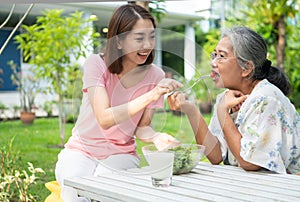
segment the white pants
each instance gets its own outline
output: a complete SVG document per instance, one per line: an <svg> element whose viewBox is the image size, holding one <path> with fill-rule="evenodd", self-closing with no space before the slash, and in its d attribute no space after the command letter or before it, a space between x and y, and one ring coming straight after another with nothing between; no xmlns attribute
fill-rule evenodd
<svg viewBox="0 0 300 202"><path fill-rule="evenodd" d="M72 188L64 186L63 181L66 178L77 176L89 176L93 175L95 176L106 173L112 172L115 170L124 170L132 168L135 168L139 166L139 159L135 156L128 154L123 154L113 155L105 159L101 160L97 160L86 156L79 152L72 150L67 149L63 149L58 156L58 162L57 160L55 171L56 179L62 188L61 195L63 202L90 202L90 200L86 198L82 197L78 197L76 191Z"/></svg>

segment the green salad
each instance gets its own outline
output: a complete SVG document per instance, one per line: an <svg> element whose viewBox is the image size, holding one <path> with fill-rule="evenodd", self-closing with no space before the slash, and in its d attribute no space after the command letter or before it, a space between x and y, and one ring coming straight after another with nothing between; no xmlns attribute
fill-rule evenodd
<svg viewBox="0 0 300 202"><path fill-rule="evenodd" d="M180 145L174 148L169 149L170 151L174 151L175 153L175 155L173 167L173 174L181 174L190 172L196 165L200 159L201 155L201 151L197 148L197 145L190 144L192 145Z"/></svg>

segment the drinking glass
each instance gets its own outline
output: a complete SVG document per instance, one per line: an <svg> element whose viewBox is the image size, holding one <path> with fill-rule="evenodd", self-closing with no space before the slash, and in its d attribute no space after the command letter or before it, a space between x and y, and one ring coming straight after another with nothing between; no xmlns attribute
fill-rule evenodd
<svg viewBox="0 0 300 202"><path fill-rule="evenodd" d="M142 150L146 160L147 160L148 164L149 164L152 182L152 185L156 187L167 187L171 185L172 179L173 168L174 156L174 152L172 151L158 151L155 146L155 145L151 144L153 145L148 145L143 147Z"/></svg>

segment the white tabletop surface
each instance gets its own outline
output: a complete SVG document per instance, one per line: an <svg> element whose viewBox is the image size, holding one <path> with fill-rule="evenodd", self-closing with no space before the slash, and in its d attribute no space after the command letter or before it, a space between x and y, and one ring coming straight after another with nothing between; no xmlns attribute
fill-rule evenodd
<svg viewBox="0 0 300 202"><path fill-rule="evenodd" d="M197 166L191 173L179 175L174 175L172 179L172 186L164 188L156 188L152 186L150 175L144 172L147 168L143 170L135 170L128 172L114 173L96 177L92 176L88 177L76 177L65 180L65 185L75 188L79 195L83 196L103 202L108 201L126 201L130 202L141 201L153 201L157 202L166 201L180 201L184 202L201 201L264 201L294 201L300 201L300 176L292 175L284 175L267 172L247 172L238 167L222 165L212 165L206 162L200 162Z"/></svg>

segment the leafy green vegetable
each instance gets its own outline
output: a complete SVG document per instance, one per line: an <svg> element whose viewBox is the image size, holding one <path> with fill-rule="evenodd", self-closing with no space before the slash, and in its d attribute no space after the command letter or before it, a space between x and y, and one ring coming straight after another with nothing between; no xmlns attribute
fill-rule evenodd
<svg viewBox="0 0 300 202"><path fill-rule="evenodd" d="M174 151L175 153L173 168L173 174L181 174L190 172L196 165L200 159L200 158L202 155L202 151L198 149L197 145L193 145L193 144L190 145L186 144L182 144L184 145L180 145L174 148L171 148L170 151Z"/></svg>

